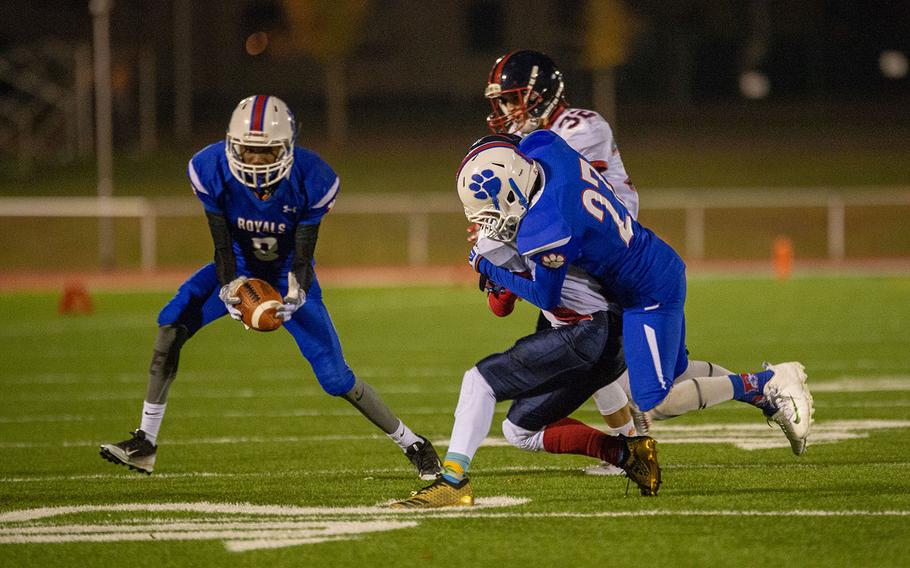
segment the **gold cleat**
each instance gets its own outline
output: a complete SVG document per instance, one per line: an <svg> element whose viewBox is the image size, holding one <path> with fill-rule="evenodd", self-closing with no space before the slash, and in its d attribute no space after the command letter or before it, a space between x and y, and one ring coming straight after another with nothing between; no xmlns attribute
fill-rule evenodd
<svg viewBox="0 0 910 568"><path fill-rule="evenodd" d="M388 507L398 509L414 509L465 506L471 506L475 503L469 479L465 478L457 485L451 483L440 476L430 485L422 489L413 492L409 498L392 503Z"/></svg>
<svg viewBox="0 0 910 568"><path fill-rule="evenodd" d="M661 483L661 471L657 458L656 440L647 436L639 436L626 438L629 455L625 463L622 467L629 479L638 485L643 496L656 496Z"/></svg>

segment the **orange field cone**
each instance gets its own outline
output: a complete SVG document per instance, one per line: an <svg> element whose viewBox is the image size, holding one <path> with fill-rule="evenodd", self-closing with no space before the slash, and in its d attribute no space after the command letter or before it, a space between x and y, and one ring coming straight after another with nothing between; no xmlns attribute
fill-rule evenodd
<svg viewBox="0 0 910 568"><path fill-rule="evenodd" d="M65 283L62 297L58 306L58 313L62 315L69 314L90 314L93 310L93 303L92 299L83 283L78 281L73 281Z"/></svg>
<svg viewBox="0 0 910 568"><path fill-rule="evenodd" d="M775 238L773 245L773 264L776 277L780 280L786 280L790 278L792 272L794 257L794 249L792 240L788 237L782 235Z"/></svg>

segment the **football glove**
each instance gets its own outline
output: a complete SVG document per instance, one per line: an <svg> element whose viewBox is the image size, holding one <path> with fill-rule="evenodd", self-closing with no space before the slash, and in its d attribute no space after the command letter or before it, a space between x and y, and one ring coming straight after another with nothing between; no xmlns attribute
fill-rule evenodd
<svg viewBox="0 0 910 568"><path fill-rule="evenodd" d="M221 288L219 292L219 299L224 303L231 318L239 321L242 319L240 311L236 306L242 301L237 294L238 289L248 280L244 275L236 278Z"/></svg>
<svg viewBox="0 0 910 568"><path fill-rule="evenodd" d="M505 317L509 315L513 312L516 302L520 300L518 296L506 288L499 287L501 291L489 293L487 297L489 309L498 317Z"/></svg>
<svg viewBox="0 0 910 568"><path fill-rule="evenodd" d="M288 291L283 299L284 303L276 309L276 314L286 322L292 318L294 313L306 302L306 292L300 287L295 275L293 272L288 272Z"/></svg>

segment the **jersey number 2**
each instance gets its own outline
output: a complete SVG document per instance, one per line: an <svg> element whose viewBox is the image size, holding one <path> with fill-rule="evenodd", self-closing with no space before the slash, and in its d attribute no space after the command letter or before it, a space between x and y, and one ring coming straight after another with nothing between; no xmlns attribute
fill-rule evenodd
<svg viewBox="0 0 910 568"><path fill-rule="evenodd" d="M632 220L631 216L621 216L608 197L596 190L602 185L612 192L612 189L599 172L590 164L583 159L579 158L582 180L594 186L583 191L582 196L582 201L586 211L599 221L603 223L606 213L610 215L617 228L619 235L628 247L633 235Z"/></svg>

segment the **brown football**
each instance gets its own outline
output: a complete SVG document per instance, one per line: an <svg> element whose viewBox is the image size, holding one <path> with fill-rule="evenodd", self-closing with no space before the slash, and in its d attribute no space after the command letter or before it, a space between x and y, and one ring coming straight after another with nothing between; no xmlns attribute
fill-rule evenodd
<svg viewBox="0 0 910 568"><path fill-rule="evenodd" d="M281 295L266 281L252 277L242 284L236 293L242 300L238 307L241 313L243 323L256 331L271 331L280 327L284 321L276 314L276 309L283 304Z"/></svg>

